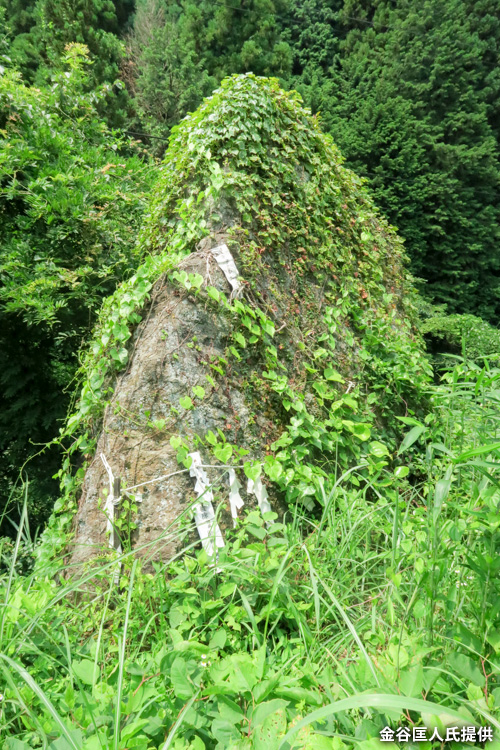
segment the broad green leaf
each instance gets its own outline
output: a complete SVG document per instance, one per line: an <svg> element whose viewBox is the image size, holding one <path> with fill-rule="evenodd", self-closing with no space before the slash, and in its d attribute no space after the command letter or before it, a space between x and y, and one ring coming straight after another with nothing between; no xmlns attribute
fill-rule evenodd
<svg viewBox="0 0 500 750"><path fill-rule="evenodd" d="M214 737L220 744L221 747L229 747L233 741L237 741L241 736L240 731L235 727L233 723L221 718L216 718L212 721L211 730Z"/></svg>
<svg viewBox="0 0 500 750"><path fill-rule="evenodd" d="M210 445L215 446L217 443L217 438L214 433L210 430L206 433L205 438L206 440Z"/></svg>
<svg viewBox="0 0 500 750"><path fill-rule="evenodd" d="M471 658L462 653L452 652L447 656L447 661L453 671L462 679L464 678L478 686L483 688L485 684L485 677L479 663Z"/></svg>
<svg viewBox="0 0 500 750"><path fill-rule="evenodd" d="M388 456L389 452L386 446L382 443L378 441L371 442L369 447L370 449L370 454L374 455L379 458L381 457Z"/></svg>
<svg viewBox="0 0 500 750"><path fill-rule="evenodd" d="M285 734L287 725L286 714L284 708L279 708L267 716L262 723L255 727L253 734L253 744L254 750L275 750L278 746L279 741ZM268 703L275 703L274 699Z"/></svg>
<svg viewBox="0 0 500 750"><path fill-rule="evenodd" d="M251 717L251 724L254 728L260 726L268 716L281 709L286 708L289 702L282 699L275 699L258 704L254 710Z"/></svg>
<svg viewBox="0 0 500 750"><path fill-rule="evenodd" d="M218 302L219 301L221 296L219 291L214 287L209 286L206 290L209 297Z"/></svg>
<svg viewBox="0 0 500 750"><path fill-rule="evenodd" d="M189 274L189 281L192 286L196 289L198 289L202 286L204 279L202 275L198 274Z"/></svg>
<svg viewBox="0 0 500 750"><path fill-rule="evenodd" d="M224 445L216 445L213 450L214 455L221 463L226 464L232 456L233 450L232 446L226 442Z"/></svg>
<svg viewBox="0 0 500 750"><path fill-rule="evenodd" d="M95 684L100 674L100 670L94 662L90 660L84 659L80 661L74 660L72 663L72 670L74 673L84 684L91 685Z"/></svg>
<svg viewBox="0 0 500 750"><path fill-rule="evenodd" d="M217 705L221 719L232 724L237 724L244 719L245 715L242 709L237 703L226 696L220 696L217 702Z"/></svg>
<svg viewBox="0 0 500 750"><path fill-rule="evenodd" d="M17 739L13 737L6 737L6 743L4 747L5 750L32 750L32 746L21 740Z"/></svg>
<svg viewBox="0 0 500 750"><path fill-rule="evenodd" d="M368 423L354 422L350 420L342 420L342 424L358 439L363 442L370 438L371 431L371 427Z"/></svg>
<svg viewBox="0 0 500 750"><path fill-rule="evenodd" d="M224 628L219 628L212 636L209 643L209 649L221 649L225 646L227 639L227 634Z"/></svg>
<svg viewBox="0 0 500 750"><path fill-rule="evenodd" d="M184 700L193 696L194 692L194 687L188 677L188 671L185 659L177 656L170 669L170 679L176 696Z"/></svg>
<svg viewBox="0 0 500 750"><path fill-rule="evenodd" d="M120 737L120 741L125 743L133 737L146 726L148 725L149 721L148 719L141 719L139 718L129 724L126 724L125 727L121 730Z"/></svg>
<svg viewBox="0 0 500 750"><path fill-rule="evenodd" d="M323 373L326 380L342 383L346 382L345 381L343 377L337 371L332 368L326 368Z"/></svg>
<svg viewBox="0 0 500 750"><path fill-rule="evenodd" d="M264 465L264 470L266 474L271 480L275 482L279 479L283 472L283 467L280 461L271 456L267 456Z"/></svg>
<svg viewBox="0 0 500 750"><path fill-rule="evenodd" d="M247 477L248 478L254 481L260 476L261 472L261 464L258 462L252 462L248 461L244 463L244 472Z"/></svg>
<svg viewBox="0 0 500 750"><path fill-rule="evenodd" d="M412 446L425 431L426 427L423 425L416 425L408 432L404 438L398 451L398 456Z"/></svg>
<svg viewBox="0 0 500 750"><path fill-rule="evenodd" d="M401 672L398 685L402 693L407 696L414 697L422 697L423 685L423 668L421 664L419 664Z"/></svg>

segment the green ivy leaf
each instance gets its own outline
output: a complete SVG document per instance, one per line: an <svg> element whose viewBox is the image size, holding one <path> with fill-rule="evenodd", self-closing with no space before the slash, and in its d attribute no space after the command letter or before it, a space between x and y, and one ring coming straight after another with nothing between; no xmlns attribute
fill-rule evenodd
<svg viewBox="0 0 500 750"><path fill-rule="evenodd" d="M324 376L327 380L336 382L343 383L345 382L344 378L335 370L334 369L329 367L324 370Z"/></svg>
<svg viewBox="0 0 500 750"><path fill-rule="evenodd" d="M233 450L232 446L227 443L223 445L216 445L213 452L216 458L224 464L228 464L227 463L232 456Z"/></svg>
<svg viewBox="0 0 500 750"><path fill-rule="evenodd" d="M261 464L256 461L252 462L248 461L244 463L244 472L247 477L248 478L254 481L260 476L261 472Z"/></svg>
<svg viewBox="0 0 500 750"><path fill-rule="evenodd" d="M72 660L72 672L86 685L94 685L97 681L100 675L100 671L97 665L93 661L86 659L81 660Z"/></svg>
<svg viewBox="0 0 500 750"><path fill-rule="evenodd" d="M389 452L386 446L382 443L377 441L370 442L370 454L374 455L377 457L381 457L388 456Z"/></svg>
<svg viewBox="0 0 500 750"><path fill-rule="evenodd" d="M246 348L246 341L243 335L239 332L234 332L233 336L235 340L242 348Z"/></svg>

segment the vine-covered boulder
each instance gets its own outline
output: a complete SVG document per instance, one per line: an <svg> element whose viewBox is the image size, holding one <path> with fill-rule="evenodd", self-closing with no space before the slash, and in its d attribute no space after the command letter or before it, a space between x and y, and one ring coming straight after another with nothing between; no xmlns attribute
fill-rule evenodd
<svg viewBox="0 0 500 750"><path fill-rule="evenodd" d="M174 130L140 240L146 259L135 275L105 303L92 347L82 369L83 384L76 412L70 417L62 438L69 451L60 475L63 492L45 535L42 554L71 545L73 562L80 563L117 540L148 558L172 556L179 546L179 519L209 512L202 501L212 498L222 537L240 500L266 513L268 503L278 510L300 503L309 514L334 499L340 477L391 493L391 456L399 436L398 415L410 421L429 371L413 321L412 289L404 268L404 250L396 233L377 212L359 178L343 166L338 150L294 92L283 92L276 81L248 75L232 77ZM108 466L121 481L120 504L110 511ZM110 512L114 513L114 531L109 524Z"/></svg>

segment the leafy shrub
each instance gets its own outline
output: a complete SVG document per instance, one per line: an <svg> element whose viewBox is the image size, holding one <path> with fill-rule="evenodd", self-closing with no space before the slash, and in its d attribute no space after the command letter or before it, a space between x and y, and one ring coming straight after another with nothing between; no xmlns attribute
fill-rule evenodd
<svg viewBox="0 0 500 750"><path fill-rule="evenodd" d="M435 314L424 320L421 326L422 333L428 337L438 351L442 350L444 343L453 352L459 354L468 359L476 359L487 356L496 355L500 356L500 331L484 320L474 315L457 315Z"/></svg>
<svg viewBox="0 0 500 750"><path fill-rule="evenodd" d="M92 326L102 301L139 261L140 254L134 243L149 183L150 167L134 145L121 139L105 125L95 109L105 90L85 94L87 58L83 45L71 45L67 50L65 60L68 71L55 77L52 86L42 89L26 86L15 72L6 68L0 76L0 380L2 391L0 399L0 484L6 495L25 460L37 450L33 446L52 439L58 431L58 421L64 417L70 399L67 390L78 364L77 355ZM55 488L50 479L60 458L55 451L30 465L29 472L37 479L30 498L41 513L33 513L33 522L41 522Z"/></svg>

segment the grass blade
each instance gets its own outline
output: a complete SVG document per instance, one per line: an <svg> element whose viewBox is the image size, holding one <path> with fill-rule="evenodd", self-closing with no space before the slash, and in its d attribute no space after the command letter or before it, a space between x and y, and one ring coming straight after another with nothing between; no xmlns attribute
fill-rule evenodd
<svg viewBox="0 0 500 750"><path fill-rule="evenodd" d="M62 734L68 742L73 750L81 750L75 743L68 730L51 701L40 687L26 670L26 669L4 654L0 654L0 659L7 663L11 669L18 673L18 674L38 697L52 717L60 729Z"/></svg>

